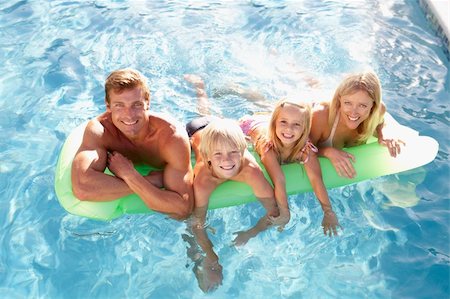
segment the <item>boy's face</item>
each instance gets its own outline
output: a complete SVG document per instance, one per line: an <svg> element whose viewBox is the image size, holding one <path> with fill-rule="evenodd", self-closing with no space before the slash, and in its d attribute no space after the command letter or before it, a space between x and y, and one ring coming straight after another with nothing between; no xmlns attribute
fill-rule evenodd
<svg viewBox="0 0 450 299"><path fill-rule="evenodd" d="M225 142L217 142L212 148L210 155L208 159L211 163L212 172L218 177L224 179L230 179L235 176L240 172L241 168L242 155L238 147Z"/></svg>

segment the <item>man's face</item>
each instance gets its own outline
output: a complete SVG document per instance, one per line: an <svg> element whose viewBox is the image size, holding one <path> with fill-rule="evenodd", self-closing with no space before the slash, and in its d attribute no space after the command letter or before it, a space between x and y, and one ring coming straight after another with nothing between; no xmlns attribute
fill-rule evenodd
<svg viewBox="0 0 450 299"><path fill-rule="evenodd" d="M106 109L111 113L113 123L124 135L130 139L134 139L137 138L142 129L148 124L148 117L147 113L149 103L144 98L144 94L139 86L132 89L126 89L119 92L117 91L111 90L109 98L110 98L110 102Z"/></svg>

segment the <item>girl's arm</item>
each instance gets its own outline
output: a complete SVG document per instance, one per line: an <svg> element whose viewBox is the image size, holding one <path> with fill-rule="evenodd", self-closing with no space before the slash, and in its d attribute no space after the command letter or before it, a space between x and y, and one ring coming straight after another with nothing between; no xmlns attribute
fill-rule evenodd
<svg viewBox="0 0 450 299"><path fill-rule="evenodd" d="M316 154L311 151L310 150L308 162L304 164L306 172L314 192L320 203L323 211L324 215L322 223L324 234L330 236L337 235L337 228L339 227L342 229L334 212L332 208L331 203L329 199L327 191L323 182L321 168L318 160Z"/></svg>
<svg viewBox="0 0 450 299"><path fill-rule="evenodd" d="M276 202L279 209L280 216L271 219L274 225L279 226L280 232L284 227L290 220L290 212L287 198L286 187L286 181L285 176L275 154L274 150L270 150L262 156L261 160L264 166L270 177L273 184L274 193Z"/></svg>

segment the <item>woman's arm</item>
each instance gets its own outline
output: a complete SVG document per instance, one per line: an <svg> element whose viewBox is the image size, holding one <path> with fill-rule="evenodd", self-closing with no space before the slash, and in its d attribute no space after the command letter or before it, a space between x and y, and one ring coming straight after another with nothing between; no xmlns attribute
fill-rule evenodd
<svg viewBox="0 0 450 299"><path fill-rule="evenodd" d="M384 117L382 121L376 128L374 136L378 138L378 143L388 148L389 152L392 157L396 157L401 151L401 145L405 146L405 142L401 140L394 137L400 134L400 129L401 125L397 122L395 120L390 114L386 112L386 109L384 105L382 105L382 110L381 112Z"/></svg>
<svg viewBox="0 0 450 299"><path fill-rule="evenodd" d="M329 110L327 105L323 104L313 110L312 117L312 124L310 134L310 139L313 144L317 146L319 150L318 155L329 159L339 176L350 178L352 178L357 174L352 164L355 160L355 157L351 154L333 147L320 147L319 144L329 138L331 132L331 128L329 128L328 117Z"/></svg>

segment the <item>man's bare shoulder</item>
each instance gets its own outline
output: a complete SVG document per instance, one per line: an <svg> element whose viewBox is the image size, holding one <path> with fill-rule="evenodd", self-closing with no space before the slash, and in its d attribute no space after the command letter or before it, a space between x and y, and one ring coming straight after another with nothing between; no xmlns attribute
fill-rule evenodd
<svg viewBox="0 0 450 299"><path fill-rule="evenodd" d="M97 118L91 119L87 124L84 132L83 143L85 145L90 144L94 142L97 143L97 141L101 140L103 137L105 133L105 128L101 122L100 121L98 117Z"/></svg>
<svg viewBox="0 0 450 299"><path fill-rule="evenodd" d="M99 136L103 134L105 130L105 128L102 122L101 116L99 116L90 120L89 120L86 126L85 132L86 132L93 135L97 135Z"/></svg>
<svg viewBox="0 0 450 299"><path fill-rule="evenodd" d="M150 113L150 123L153 125L157 132L158 136L163 143L182 142L189 142L188 136L185 127L182 123L171 116L167 114L159 113Z"/></svg>
<svg viewBox="0 0 450 299"><path fill-rule="evenodd" d="M180 122L169 116L162 114L156 114L152 113L150 116L150 123L155 131L153 136L157 141L158 146L161 157L167 163L172 165L176 168L184 168L188 165L190 165L191 150L188 136L184 126L182 126Z"/></svg>

